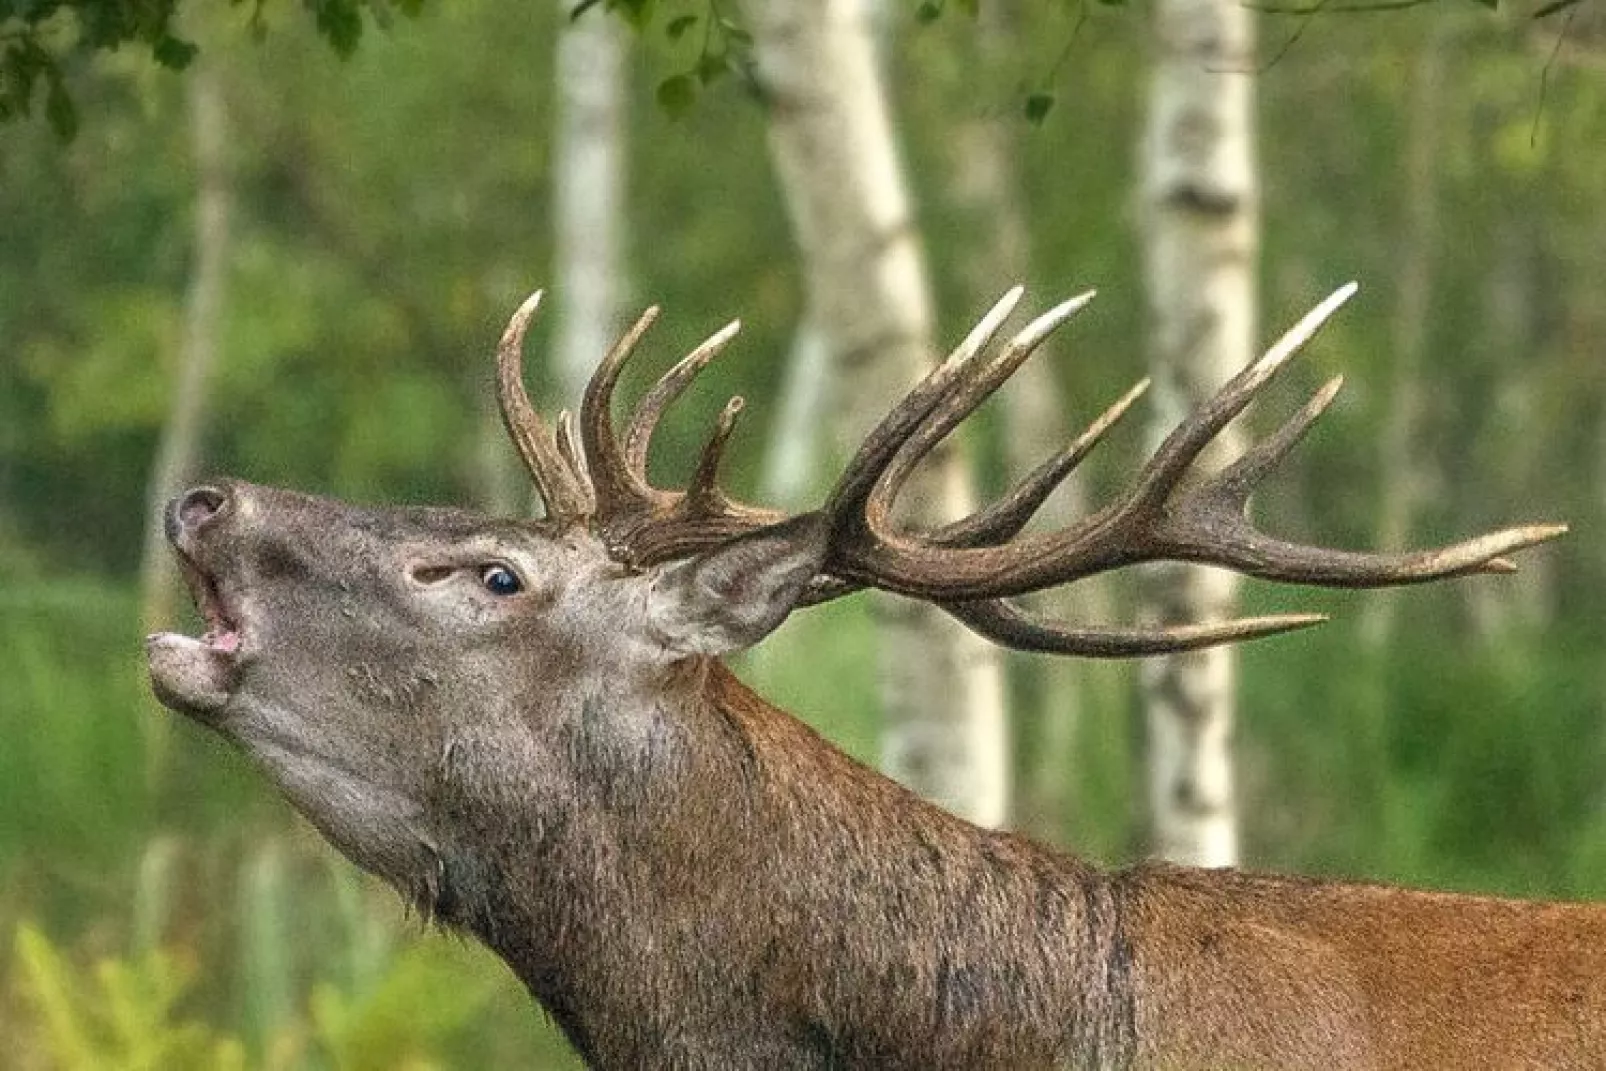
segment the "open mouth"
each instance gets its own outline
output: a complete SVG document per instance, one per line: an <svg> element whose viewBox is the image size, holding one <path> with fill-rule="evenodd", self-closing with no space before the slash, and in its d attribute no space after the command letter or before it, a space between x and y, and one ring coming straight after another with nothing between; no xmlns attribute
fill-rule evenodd
<svg viewBox="0 0 1606 1071"><path fill-rule="evenodd" d="M197 609L205 621L206 629L198 642L217 652L232 655L238 652L241 646L241 628L216 578L204 570L180 548L176 553L182 575Z"/></svg>
<svg viewBox="0 0 1606 1071"><path fill-rule="evenodd" d="M171 632L158 632L146 638L147 661L153 688L158 698L169 707L213 725L222 717L239 682L243 637L237 605L231 601L226 586L187 555L181 548L176 548L181 571L196 606L205 621L205 633L198 638Z"/></svg>

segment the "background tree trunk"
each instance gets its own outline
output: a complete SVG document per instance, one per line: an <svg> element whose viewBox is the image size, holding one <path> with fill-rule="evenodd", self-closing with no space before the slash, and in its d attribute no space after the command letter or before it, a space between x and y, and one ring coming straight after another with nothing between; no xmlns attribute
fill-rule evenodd
<svg viewBox="0 0 1606 1071"><path fill-rule="evenodd" d="M552 154L553 187L551 209L554 249L547 288L555 322L543 386L548 410L577 409L589 377L617 337L625 294L624 216L628 87L626 77L627 28L600 8L572 20L573 0L559 0L554 70L556 108ZM510 448L494 401L485 391L475 460L477 488L483 507L502 516L541 508Z"/></svg>
<svg viewBox="0 0 1606 1071"><path fill-rule="evenodd" d="M1382 434L1378 443L1381 489L1375 545L1381 552L1402 550L1410 538L1425 494L1434 483L1428 472L1432 462L1421 441L1423 408L1422 371L1433 299L1433 277L1438 235L1440 131L1443 115L1444 37L1437 32L1418 55L1411 75L1412 91L1406 122L1404 172L1404 228L1398 248L1401 257L1391 339L1391 369ZM1361 621L1361 638L1376 652L1386 647L1394 632L1398 592L1385 589L1369 594Z"/></svg>
<svg viewBox="0 0 1606 1071"><path fill-rule="evenodd" d="M1252 148L1252 14L1234 0L1159 0L1155 10L1156 63L1144 152L1146 267L1151 312L1154 434L1156 441L1251 358L1254 339L1258 211ZM1208 866L1232 865L1239 856L1231 754L1235 659L1229 647L1145 662L1140 681L1148 727L1151 817L1157 853L1177 862ZM1166 622L1215 620L1231 615L1236 579L1224 571L1165 566L1148 573L1144 596L1149 617ZM1229 428L1203 462L1213 465L1236 450L1237 438Z"/></svg>
<svg viewBox="0 0 1606 1071"><path fill-rule="evenodd" d="M177 602L177 569L166 542L161 506L195 476L199 464L200 442L205 419L208 380L217 359L226 279L232 197L227 156L227 112L219 77L210 65L198 59L187 86L196 186L193 263L186 297L183 338L170 409L159 441L148 489L147 526L142 556L141 587L142 620L147 631L171 625Z"/></svg>
<svg viewBox="0 0 1606 1071"><path fill-rule="evenodd" d="M871 25L862 0L766 0L748 4L762 89L770 110L769 143L804 263L811 319L824 332L834 371L834 430L841 445L853 444L936 357L931 299L924 261L895 150L885 94L877 74ZM957 813L989 826L1004 822L1007 803L1007 742L999 658L991 647L929 606L878 596L871 602L880 632L881 697L884 716L884 769L911 788ZM905 522L924 527L969 508L971 493L960 457L951 445L939 450L905 492Z"/></svg>
<svg viewBox="0 0 1606 1071"><path fill-rule="evenodd" d="M564 16L557 46L556 67L558 108L554 152L553 224L556 249L552 288L557 312L552 361L560 407L576 408L591 373L615 340L625 293L623 253L626 125L625 26L599 8L571 21L567 16L573 0L557 0Z"/></svg>
<svg viewBox="0 0 1606 1071"><path fill-rule="evenodd" d="M229 163L227 107L219 74L205 59L198 59L187 83L190 132L196 184L193 259L185 303L183 334L170 408L160 436L147 491L146 520L140 567L141 622L145 633L171 627L178 612L179 577L176 563L167 545L163 505L196 477L199 468L210 375L218 359L228 267L232 193ZM141 718L148 778L153 785L162 783L167 769L171 720L163 711Z"/></svg>
<svg viewBox="0 0 1606 1071"><path fill-rule="evenodd" d="M960 107L949 142L949 198L969 227L964 276L967 301L975 308L985 307L1009 285L1031 280L1030 235L1017 172L1016 115L1013 111ZM1085 662L1071 658L1009 658L1010 675L1016 686L1014 710L1028 713L1014 719L1014 731L1022 738L1011 810L1015 824L1033 835L1054 843L1065 843L1071 806L1070 778L1075 777L1075 741L1082 708ZM1004 411L1001 443L1010 474L1027 473L1068 438L1067 405L1055 373L1052 339L999 392ZM1045 592L1023 601L1052 617L1098 620L1110 618L1110 594L1102 577L1091 577L1070 588ZM1015 62L1018 13L1005 3L989 2L979 7L975 45L980 61L991 70ZM1060 528L1085 512L1086 489L1081 473L1074 471L1038 513L1034 527ZM1035 288L1027 295L1028 306L1061 297Z"/></svg>
<svg viewBox="0 0 1606 1071"><path fill-rule="evenodd" d="M830 355L823 332L811 322L805 321L796 330L788 360L779 406L765 459L762 500L783 509L795 510L806 508L816 481L822 436L817 431L824 414L830 379Z"/></svg>

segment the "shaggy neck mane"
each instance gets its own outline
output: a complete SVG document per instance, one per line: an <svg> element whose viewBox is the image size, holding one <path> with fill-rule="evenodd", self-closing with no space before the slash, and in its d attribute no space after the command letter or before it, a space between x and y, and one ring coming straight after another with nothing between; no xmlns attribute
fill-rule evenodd
<svg viewBox="0 0 1606 1071"><path fill-rule="evenodd" d="M568 785L600 785L588 799L535 799L489 865L445 862L444 888L474 885L474 896L453 895L443 917L477 933L511 965L584 1054L611 1062L669 1062L705 1032L751 1022L756 1040L786 1022L823 1053L869 1060L897 1052L912 1031L950 1035L956 1056L986 1053L990 1029L1036 1017L1058 1024L1044 1031L1045 1044L1124 1018L1099 1013L1110 988L1086 983L1123 962L1117 897L1091 867L1006 833L981 830L937 809L833 747L806 725L762 700L715 660L698 660L677 671L676 700L645 712L632 740L652 752L652 763L633 763L616 739L598 740L581 703L568 758L576 763L611 763L612 784L574 777ZM998 948L1030 949L1025 957L1000 958ZM1067 1017L1068 999L1084 1006Z"/></svg>

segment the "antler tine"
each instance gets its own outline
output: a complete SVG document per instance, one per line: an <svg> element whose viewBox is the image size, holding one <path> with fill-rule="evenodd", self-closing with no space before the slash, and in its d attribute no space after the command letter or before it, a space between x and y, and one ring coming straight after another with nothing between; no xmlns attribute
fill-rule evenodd
<svg viewBox="0 0 1606 1071"><path fill-rule="evenodd" d="M1268 637L1322 624L1329 619L1323 614L1301 614L1275 615L1213 623L1146 628L1090 627L1045 624L1026 615L1002 599L939 604L942 609L988 640L1003 646L1028 652L1064 654L1098 658L1129 658L1190 651L1218 645Z"/></svg>
<svg viewBox="0 0 1606 1071"><path fill-rule="evenodd" d="M983 402L1008 380L1051 334L1092 301L1097 292L1090 290L1065 301L1034 319L1008 341L994 358L973 376L960 378L895 454L871 492L866 511L871 526L882 524L889 515L894 502L912 472L935 445L943 440Z"/></svg>
<svg viewBox="0 0 1606 1071"><path fill-rule="evenodd" d="M637 405L624 438L624 458L627 467L643 484L647 484L647 461L651 438L663 413L682 393L695 378L726 346L740 330L740 320L733 320L703 342L662 376Z"/></svg>
<svg viewBox="0 0 1606 1071"><path fill-rule="evenodd" d="M1238 459L1207 481L1221 486L1223 493L1232 496L1241 509L1254 488L1304 437L1316 420L1327 410L1342 388L1344 376L1335 376L1313 395L1302 408L1271 436L1255 444Z"/></svg>
<svg viewBox="0 0 1606 1071"><path fill-rule="evenodd" d="M717 485L717 481L724 450L745 404L742 396L733 396L726 404L720 415L715 429L705 446L692 480L686 492L686 501L692 512L706 512L717 508L723 496Z"/></svg>
<svg viewBox="0 0 1606 1071"><path fill-rule="evenodd" d="M1151 380L1145 378L1109 407L1065 449L1041 463L1007 495L975 513L937 529L926 537L930 545L946 547L995 545L1014 538L1053 491L1148 389ZM862 590L864 585L829 576L817 578L809 587L800 605L815 605ZM891 480L885 476L883 486Z"/></svg>
<svg viewBox="0 0 1606 1071"><path fill-rule="evenodd" d="M565 523L584 517L590 512L590 498L578 472L569 466L559 451L552 432L532 406L523 383L522 358L523 344L528 325L539 306L544 292L537 290L525 299L510 319L500 341L497 352L499 405L503 423L524 463L543 502L549 519Z"/></svg>
<svg viewBox="0 0 1606 1071"><path fill-rule="evenodd" d="M1340 551L1298 544L1270 537L1255 529L1245 515L1248 497L1261 479L1299 442L1337 396L1344 380L1334 376L1272 435L1256 444L1236 461L1199 484L1171 505L1155 532L1157 542L1170 545L1163 555L1225 566L1250 575L1310 585L1346 587L1376 587L1417 583L1468 573L1504 573L1516 569L1503 555L1555 538L1567 530L1563 525L1539 525L1508 529L1445 547L1391 554Z"/></svg>
<svg viewBox="0 0 1606 1071"><path fill-rule="evenodd" d="M620 372L646 332L657 319L661 309L655 305L644 310L635 322L619 339L603 359L587 385L582 402L579 429L581 442L590 468L599 514L608 515L640 507L652 500L651 490L630 469L615 437L611 410L614 389Z"/></svg>
<svg viewBox="0 0 1606 1071"><path fill-rule="evenodd" d="M1019 482L1009 494L971 515L937 529L928 537L932 544L942 546L980 546L1004 542L1018 534L1051 494L1113 427L1148 390L1151 381L1146 377L1102 413L1072 442L1060 452L1046 460Z"/></svg>
<svg viewBox="0 0 1606 1071"><path fill-rule="evenodd" d="M1316 332L1358 290L1358 284L1351 282L1341 287L1304 316L1258 360L1236 376L1190 418L1173 431L1156 451L1140 475L1129 504L1136 509L1152 507L1168 496L1206 445L1252 401L1253 397L1277 375Z"/></svg>
<svg viewBox="0 0 1606 1071"><path fill-rule="evenodd" d="M827 569L838 580L882 588L938 603L995 600L1066 583L1091 574L1143 561L1176 560L1215 565L1263 578L1304 585L1354 587L1408 584L1466 573L1509 571L1504 555L1561 535L1562 526L1538 525L1510 529L1449 546L1399 554L1379 554L1334 550L1282 541L1257 531L1243 515L1249 489L1296 443L1330 402L1339 384L1329 383L1277 432L1220 475L1196 482L1179 493L1182 473L1210 439L1248 404L1251 398L1355 288L1346 285L1311 312L1264 357L1242 373L1168 437L1125 498L1091 516L1053 533L1022 535L1003 546L944 545L931 536L908 536L840 518ZM817 585L809 593L812 602L832 596L833 588Z"/></svg>
<svg viewBox="0 0 1606 1071"><path fill-rule="evenodd" d="M1344 551L1295 543L1268 536L1253 528L1241 515L1208 502L1184 504L1155 535L1155 550L1144 559L1168 558L1224 567L1244 574L1277 581L1310 586L1360 588L1406 585L1477 573L1510 573L1517 567L1504 556L1555 539L1569 530L1565 524L1524 526L1505 529L1446 546L1396 553Z"/></svg>
<svg viewBox="0 0 1606 1071"><path fill-rule="evenodd" d="M963 385L964 375L1013 310L1024 292L1024 287L1016 286L1004 294L942 363L930 371L876 427L866 438L840 478L822 511L829 516L846 519L855 517L867 501L881 475L910 437L955 388Z"/></svg>
<svg viewBox="0 0 1606 1071"><path fill-rule="evenodd" d="M687 489L681 492L653 488L645 471L651 438L663 411L739 331L739 322L729 323L666 372L636 406L623 441L614 438L610 404L620 369L658 313L657 306L647 310L606 357L587 388L579 429L598 491L595 526L618 559L640 568L720 543L736 535L785 520L785 514L733 501L716 484L725 448L744 402L734 397L723 410Z"/></svg>
<svg viewBox="0 0 1606 1071"><path fill-rule="evenodd" d="M578 475L581 491L587 497L586 515L594 514L596 505L594 488L591 481L585 456L576 435L575 423L571 412L566 409L560 411L557 422L557 447L566 464Z"/></svg>

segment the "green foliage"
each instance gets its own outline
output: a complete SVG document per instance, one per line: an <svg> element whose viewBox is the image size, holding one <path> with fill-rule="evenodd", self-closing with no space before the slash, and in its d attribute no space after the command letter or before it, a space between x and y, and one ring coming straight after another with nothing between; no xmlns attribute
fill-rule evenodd
<svg viewBox="0 0 1606 1071"><path fill-rule="evenodd" d="M305 1011L290 1002L261 1024L272 1031L256 1046L197 1017L207 1006L198 985L201 968L192 954L157 947L128 958L102 956L84 967L33 924L19 924L9 974L19 999L18 1033L9 1040L13 1057L26 1067L36 1057L58 1071L265 1071L310 1066L346 1071L416 1071L451 1066L455 1041L483 1023L501 979L482 959L439 937L411 944L387 960L382 971L366 985L354 989L333 980L318 981L309 989ZM571 1060L553 1052L551 1039L526 1049L547 1067L569 1066ZM294 946L290 932L281 932L281 948L268 954L281 957Z"/></svg>
<svg viewBox="0 0 1606 1071"><path fill-rule="evenodd" d="M158 950L134 960L102 959L91 968L77 968L37 929L24 923L16 929L14 966L24 996L34 1012L31 1029L37 1036L10 1039L24 1051L36 1045L48 1054L52 1065L62 1071L242 1071L246 1066L244 1049L238 1039L219 1035L202 1024L184 1018L179 1007L195 981L195 965Z"/></svg>
<svg viewBox="0 0 1606 1071"><path fill-rule="evenodd" d="M338 1071L388 1071L392 1069L421 1070L439 1065L431 1054L441 1040L469 1026L486 1005L493 987L493 976L482 971L478 977L463 975L460 958L452 956L446 943L437 941L409 947L393 962L378 983L357 995L326 982L313 989L311 1009L316 1040Z"/></svg>
<svg viewBox="0 0 1606 1071"><path fill-rule="evenodd" d="M145 46L158 67L179 72L190 66L198 51L195 44L178 35L179 0L0 0L0 123L28 117L43 85L44 115L60 140L69 142L79 130L79 108L67 82L69 72L100 55L134 44ZM361 41L365 13L381 26L390 24L392 11L416 17L424 0L301 0L312 16L317 30L339 56L349 57ZM230 0L231 5L252 4L252 25L260 32L266 0Z"/></svg>
<svg viewBox="0 0 1606 1071"><path fill-rule="evenodd" d="M0 123L31 115L38 88L44 86L44 109L47 120L59 138L67 141L77 132L78 111L66 85L65 67L70 59L106 52L136 42L147 46L156 63L171 70L181 70L193 59L194 47L174 34L176 0L6 0L0 3Z"/></svg>
<svg viewBox="0 0 1606 1071"><path fill-rule="evenodd" d="M734 80L751 94L760 95L750 33L727 11L728 0L692 0L688 11L684 1L671 12L666 13L662 21L661 37L679 70L658 80L654 95L658 106L672 119L684 118L697 103L703 91L729 78ZM652 11L648 11L641 18L631 17L639 30L649 31Z"/></svg>
<svg viewBox="0 0 1606 1071"><path fill-rule="evenodd" d="M183 83L143 76L144 55L64 66L89 122L63 147L43 124L11 124L0 166L0 844L0 935L21 917L50 939L32 967L4 940L0 1020L21 1071L58 1066L56 1034L113 1045L112 999L94 964L116 962L142 1041L182 1036L202 1054L237 1045L247 1067L575 1067L556 1034L494 958L400 919L394 897L334 858L233 752L155 709L146 691L132 585L144 517L145 481L182 337L195 201ZM1244 649L1238 732L1247 846L1254 865L1533 894L1606 893L1606 811L1602 799L1606 555L1601 548L1606 372L1601 356L1606 89L1585 72L1557 65L1541 103L1533 57L1469 6L1451 50L1438 179L1444 230L1434 247L1422 454L1437 464L1416 535L1421 542L1527 516L1574 520L1577 532L1521 575L1403 593L1400 642L1368 653L1352 627L1378 593L1340 597L1252 588L1245 610L1329 609L1334 626ZM312 33L200 37L218 61L230 122L233 244L204 468L369 501L478 503L510 455L488 410L490 345L513 303L550 276L551 43L564 15L554 4L423 4L415 32L368 36L344 63ZM946 340L958 337L1001 278L974 278L996 224L955 192L960 124L1005 116L1028 235L1033 300L1097 283L1102 297L1049 354L1073 423L1086 421L1142 373L1144 328L1134 159L1143 106L1141 21L1053 0L1026 3L1003 48L983 58L956 0L931 25L899 37L888 64ZM1324 19L1261 80L1265 279L1262 336L1287 323L1338 280L1360 278L1363 293L1248 420L1263 429L1338 369L1352 386L1255 505L1266 528L1355 547L1372 544L1377 495L1393 464L1376 450L1393 368L1408 70L1445 12L1402 16L1387 35ZM715 412L736 391L751 402L729 458L733 491L750 499L801 295L787 221L766 162L762 111L734 92L713 6L669 0L624 6L647 45L630 114L631 292L666 309L621 392L627 396L733 314L745 333L666 419L651 465L665 487L685 478ZM878 755L872 625L862 599L801 613L739 667L745 678L866 761ZM1065 764L1068 842L1110 864L1142 854L1142 736L1132 699L1133 666L1090 666ZM1127 484L1144 440L1139 416L1085 465L1093 502ZM1023 688L1016 709L1023 749L1039 712L1067 697ZM544 318L532 337L532 385L551 396ZM34 993L49 976L71 1013L59 1031ZM175 734L165 775L152 768L149 726ZM666 77L687 79L676 115L652 97ZM1009 477L995 462L984 482L996 494Z"/></svg>

